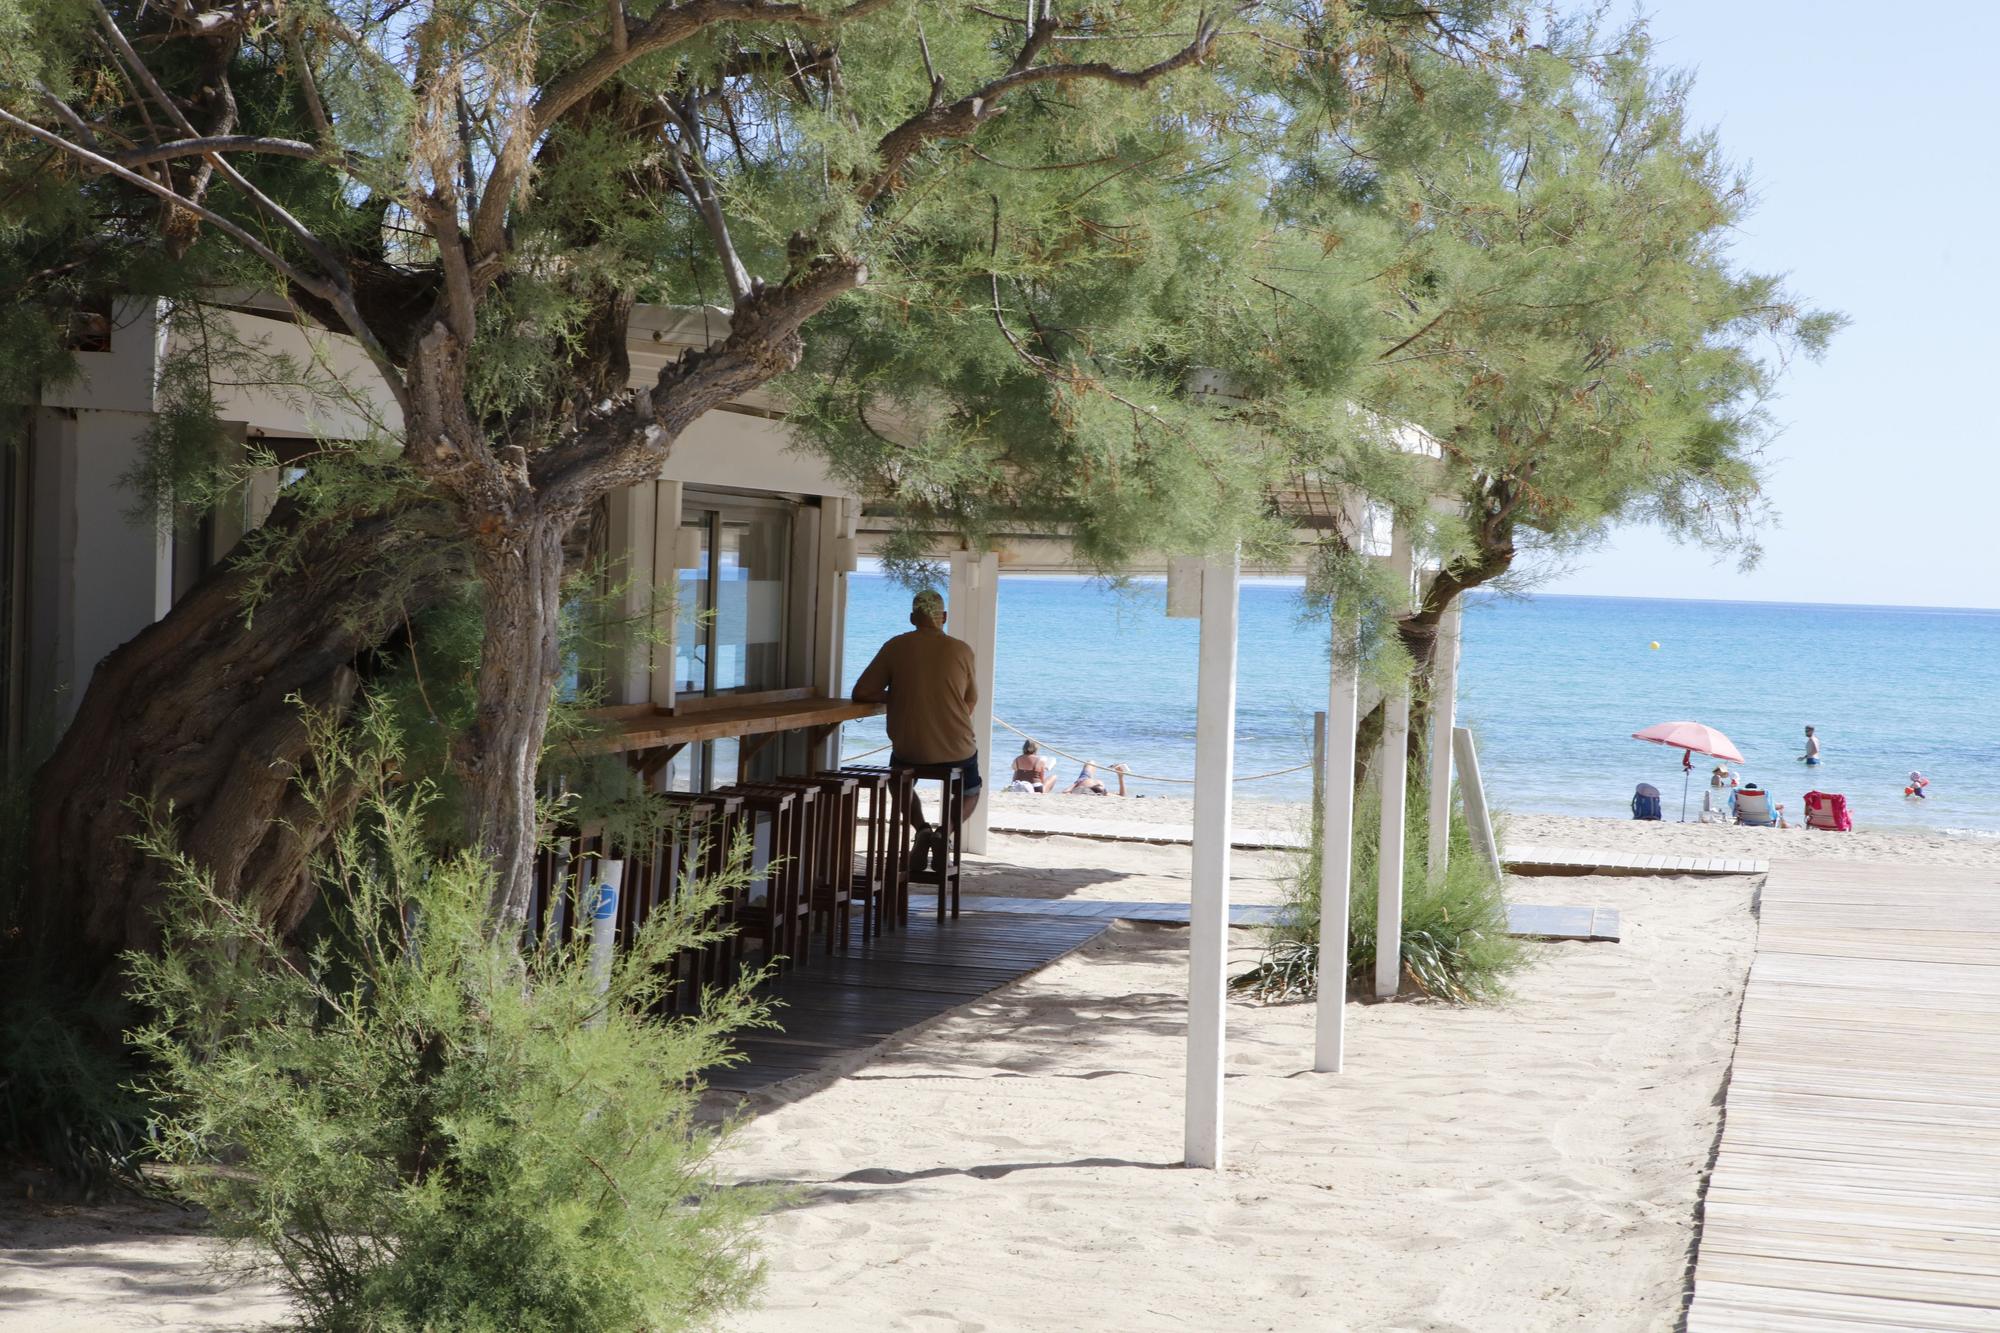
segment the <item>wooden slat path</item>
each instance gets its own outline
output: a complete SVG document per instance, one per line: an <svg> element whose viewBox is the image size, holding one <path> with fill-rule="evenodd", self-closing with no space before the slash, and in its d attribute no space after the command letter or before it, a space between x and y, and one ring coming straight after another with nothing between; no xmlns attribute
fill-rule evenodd
<svg viewBox="0 0 2000 1333"><path fill-rule="evenodd" d="M825 1066L996 989L1043 966L1096 937L1111 925L1110 918L972 912L943 922L914 902L908 927L828 957L817 940L810 958L779 977L767 993L781 1005L776 1014L781 1030L746 1033L737 1043L748 1063L711 1072L707 1082L716 1089L749 1092Z"/></svg>
<svg viewBox="0 0 2000 1333"><path fill-rule="evenodd" d="M1684 856L1536 846L1509 846L1503 850L1503 861L1508 871L1523 875L1723 875L1768 873L1770 861L1758 859Z"/></svg>
<svg viewBox="0 0 2000 1333"><path fill-rule="evenodd" d="M964 910L1022 915L1055 915L1068 919L1109 921L1118 920L1185 925L1189 923L1190 904L1179 903L1002 897L992 896L968 896L963 899ZM1269 926L1276 923L1284 910L1282 906L1267 904L1236 904L1229 908L1229 925L1237 927Z"/></svg>
<svg viewBox="0 0 2000 1333"><path fill-rule="evenodd" d="M1738 1330L2000 1331L2000 873L1988 870L1825 861L1775 864L1764 887L1757 951L1745 995L1716 1163L1708 1185L1687 1324L1690 1333L1734 1333Z"/></svg>
<svg viewBox="0 0 2000 1333"><path fill-rule="evenodd" d="M1189 921L1189 904L1175 903L969 896L963 900L965 910L1023 915L1057 915L1070 919L1120 920L1185 926ZM1614 909L1589 906L1543 906L1528 904L1508 904L1509 933L1521 937L1550 940L1617 941L1620 937L1619 913ZM1257 927L1277 924L1285 908L1269 904L1235 904L1228 909L1231 927Z"/></svg>
<svg viewBox="0 0 2000 1333"><path fill-rule="evenodd" d="M1192 844L1192 824L1135 820L1114 820L1069 816L1063 813L1035 814L1008 808L996 808L991 815L990 830L996 832L1042 836L1069 836L1096 840L1164 844ZM1233 826L1231 837L1231 847L1247 850L1279 850L1304 848L1310 844L1306 834L1293 831ZM1100 807L1104 802L1082 797L1054 797L1072 805L1088 802Z"/></svg>

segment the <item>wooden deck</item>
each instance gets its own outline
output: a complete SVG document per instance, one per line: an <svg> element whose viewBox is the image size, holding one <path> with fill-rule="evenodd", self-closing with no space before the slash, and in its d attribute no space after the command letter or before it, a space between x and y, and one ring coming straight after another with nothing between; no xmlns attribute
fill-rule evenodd
<svg viewBox="0 0 2000 1333"><path fill-rule="evenodd" d="M1064 836L1106 841L1137 842L1167 845L1191 845L1193 838L1192 824L1163 821L1118 820L1072 815L1068 810L1085 803L1101 809L1107 802L1086 798L1055 797L1064 807L1047 815L997 808L991 814L989 827L992 832L1038 836ZM1300 849L1310 845L1308 836L1295 831L1232 826L1231 847L1246 850L1277 850Z"/></svg>
<svg viewBox="0 0 2000 1333"><path fill-rule="evenodd" d="M1509 846L1503 850L1503 861L1508 871L1522 875L1709 875L1764 874L1770 869L1769 861L1756 859L1639 854L1582 849L1535 846Z"/></svg>
<svg viewBox="0 0 2000 1333"><path fill-rule="evenodd" d="M1074 920L1117 920L1187 926L1190 916L1190 904L1107 900L969 896L964 899L965 910L1022 915L1054 915ZM1589 906L1544 906L1528 904L1507 904L1509 934L1544 940L1617 941L1620 937L1619 913L1614 909ZM1228 923L1233 927L1257 927L1277 924L1285 908L1271 904L1231 904Z"/></svg>
<svg viewBox="0 0 2000 1333"><path fill-rule="evenodd" d="M747 1033L737 1044L749 1062L710 1073L711 1088L747 1093L826 1066L1031 973L1096 937L1111 925L1111 918L967 912L956 920L939 921L921 899L913 903L908 927L829 957L818 940L809 959L779 977L767 993L781 1005L775 1015L783 1030Z"/></svg>
<svg viewBox="0 0 2000 1333"><path fill-rule="evenodd" d="M1690 1333L1734 1333L1738 1330L2000 1330L2000 873L1946 867L1827 862L1775 865L1763 891L1758 948L1747 987L1716 1162L1707 1190L1687 1327Z"/></svg>

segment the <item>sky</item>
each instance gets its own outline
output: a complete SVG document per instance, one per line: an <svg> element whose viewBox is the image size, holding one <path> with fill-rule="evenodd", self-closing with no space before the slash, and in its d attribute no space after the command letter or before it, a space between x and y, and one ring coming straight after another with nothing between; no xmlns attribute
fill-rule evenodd
<svg viewBox="0 0 2000 1333"><path fill-rule="evenodd" d="M1748 574L1646 529L1624 529L1542 590L1562 593L2000 608L1993 550L2000 537L2000 450L1995 449L2000 343L2000 83L1990 64L2000 40L2000 5L1949 6L1947 18L1914 8L1895 12L1849 0L1656 0L1647 8L1661 63L1695 70L1695 119L1716 129L1730 157L1749 166L1759 200L1734 249L1746 269L1789 274L1795 291L1852 319L1821 364L1796 363L1771 410L1785 429L1770 447L1768 493L1779 515L1763 536L1765 559Z"/></svg>

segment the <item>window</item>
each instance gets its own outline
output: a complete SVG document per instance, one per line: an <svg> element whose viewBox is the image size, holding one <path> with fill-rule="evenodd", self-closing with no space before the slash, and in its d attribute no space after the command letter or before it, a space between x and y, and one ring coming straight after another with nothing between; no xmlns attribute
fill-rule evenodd
<svg viewBox="0 0 2000 1333"><path fill-rule="evenodd" d="M682 529L692 536L679 547L692 562L677 569L673 667L676 697L704 697L782 689L787 687L794 507L788 500L714 496L690 492L684 497ZM667 780L672 787L705 789L736 778L737 742L719 741L691 746L672 766ZM757 759L757 763L778 761L777 746Z"/></svg>
<svg viewBox="0 0 2000 1333"><path fill-rule="evenodd" d="M704 696L785 688L792 513L789 504L744 504L684 510L683 527L696 532L696 563L678 571L675 652L676 694Z"/></svg>

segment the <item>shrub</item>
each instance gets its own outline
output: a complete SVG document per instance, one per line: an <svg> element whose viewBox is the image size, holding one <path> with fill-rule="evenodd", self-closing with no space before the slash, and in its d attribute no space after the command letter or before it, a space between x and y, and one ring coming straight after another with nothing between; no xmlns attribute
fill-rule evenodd
<svg viewBox="0 0 2000 1333"><path fill-rule="evenodd" d="M24 1158L49 1169L63 1182L88 1194L111 1184L140 1186L139 1165L148 1153L148 1104L127 1085L132 1071L120 1034L130 1013L120 997L92 994L71 982L35 951L19 914L19 891L26 875L29 828L29 783L19 777L0 783L0 1155Z"/></svg>
<svg viewBox="0 0 2000 1333"><path fill-rule="evenodd" d="M698 923L729 884L709 883L652 917L619 954L605 993L593 982L585 943L529 949L494 935L483 915L491 878L480 859L428 852L420 832L431 788L396 788L397 745L380 713L351 750L316 722L323 780L307 794L325 803L346 783L361 796L323 864L324 927L306 947L290 947L218 895L157 821L145 845L171 865L173 886L160 955L131 958L135 998L155 1016L134 1037L157 1069L146 1088L160 1103L159 1146L175 1189L208 1209L247 1263L287 1289L310 1327L334 1330L668 1330L697 1326L744 1301L760 1275L749 1228L768 1198L719 1184L712 1158L725 1133L696 1122L700 1071L732 1060L725 1038L735 1027L767 1021L745 984L709 997L699 1018L659 1018L665 964L677 950L714 937Z"/></svg>
<svg viewBox="0 0 2000 1333"><path fill-rule="evenodd" d="M1454 810L1446 874L1433 881L1427 873L1427 789L1416 781L1409 797L1400 960L1404 985L1433 998L1465 1004L1503 996L1505 977L1527 960L1524 945L1507 933L1503 883L1473 848L1462 818ZM1299 852L1288 887L1286 907L1257 966L1233 979L1232 986L1267 1001L1310 998L1317 994L1319 963L1320 868L1324 831L1315 809L1310 846ZM1376 963L1380 807L1380 789L1369 785L1357 792L1346 984L1372 984Z"/></svg>

